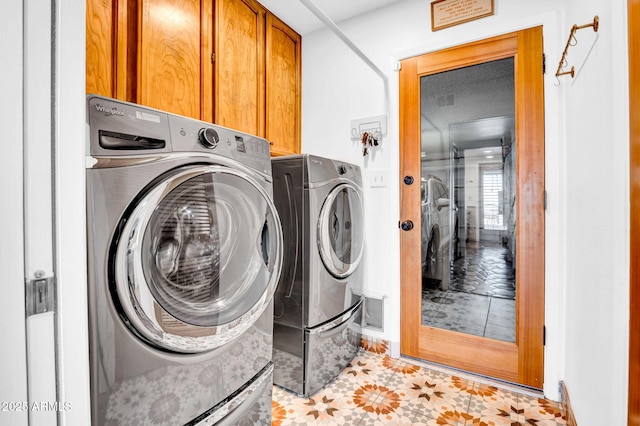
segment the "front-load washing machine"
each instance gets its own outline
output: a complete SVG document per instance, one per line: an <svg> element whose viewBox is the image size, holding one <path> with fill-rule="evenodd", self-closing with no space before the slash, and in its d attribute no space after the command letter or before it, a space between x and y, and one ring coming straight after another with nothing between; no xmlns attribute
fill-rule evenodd
<svg viewBox="0 0 640 426"><path fill-rule="evenodd" d="M274 186L274 200L282 222L284 259L281 277L274 298L274 383L298 394L306 396L314 394L339 374L355 356L360 345L362 312L363 307L361 262L364 244L364 222L361 172L359 166L328 158L304 154L272 159Z"/></svg>
<svg viewBox="0 0 640 426"><path fill-rule="evenodd" d="M207 123L104 97L88 96L87 152L88 276L92 425L271 424L273 296L281 268L281 226L272 198L272 176L268 141Z"/></svg>

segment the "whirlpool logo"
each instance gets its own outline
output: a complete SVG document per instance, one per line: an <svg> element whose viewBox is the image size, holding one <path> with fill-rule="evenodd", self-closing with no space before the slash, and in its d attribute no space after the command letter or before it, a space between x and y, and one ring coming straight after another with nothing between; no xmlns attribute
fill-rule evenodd
<svg viewBox="0 0 640 426"><path fill-rule="evenodd" d="M111 115L124 116L124 111L118 109L114 107L110 108L100 104L96 104L95 107L98 112L103 112L107 116Z"/></svg>

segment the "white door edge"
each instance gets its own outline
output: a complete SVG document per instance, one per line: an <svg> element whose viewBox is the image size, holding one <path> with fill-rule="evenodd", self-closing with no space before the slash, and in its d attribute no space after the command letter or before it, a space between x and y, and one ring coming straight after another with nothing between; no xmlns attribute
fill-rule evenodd
<svg viewBox="0 0 640 426"><path fill-rule="evenodd" d="M29 426L49 425L57 423L57 402L55 356L55 321L54 308L55 286L53 242L52 145L52 65L52 18L50 1L24 0L23 4L24 16L24 51L23 55L24 81L23 97L24 101L24 173L24 237L25 251L24 278L28 286L37 279L52 278L53 287L48 292L34 293L33 297L41 298L46 305L36 312L27 312L27 353ZM27 290L27 298L32 297ZM51 303L46 301L47 295Z"/></svg>
<svg viewBox="0 0 640 426"><path fill-rule="evenodd" d="M90 404L86 248L85 151L87 131L86 120L85 56L86 4L85 0L55 0L55 57L53 70L55 74L55 104L54 115L55 149L55 264L57 284L57 343L58 397L64 408L58 412L58 425L82 426L91 424Z"/></svg>
<svg viewBox="0 0 640 426"><path fill-rule="evenodd" d="M0 400L6 410L0 411L0 425L28 425L28 411L22 409L27 401L27 386L24 273L23 196L23 72L21 64L23 59L23 17L22 2L4 2L0 16L0 50L3 54L3 63L17 65L3 68L0 72L0 91L6 101L0 103L4 140L0 171L0 179L3 183L1 192L3 206L11 206L0 210L0 218L5 225L2 242L0 246L0 263L2 267L2 296L0 300L0 312L5 326L0 328L0 340L3 346L0 373L4 385L0 387Z"/></svg>

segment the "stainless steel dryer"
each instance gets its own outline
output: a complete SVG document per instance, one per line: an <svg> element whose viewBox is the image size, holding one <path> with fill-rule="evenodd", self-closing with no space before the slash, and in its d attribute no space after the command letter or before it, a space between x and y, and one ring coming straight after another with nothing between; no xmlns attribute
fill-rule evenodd
<svg viewBox="0 0 640 426"><path fill-rule="evenodd" d="M213 424L271 424L272 350L273 296L281 268L281 227L272 198L272 182L269 146L266 140L191 119L102 97L88 96L87 197L88 231L88 264L92 424L144 425Z"/></svg>
<svg viewBox="0 0 640 426"><path fill-rule="evenodd" d="M282 273L274 299L274 383L298 394L308 396L318 391L340 373L355 356L360 344L362 309L362 270L359 266L363 254L364 236L361 171L357 165L311 155L295 155L273 159L274 200L283 224L284 256Z"/></svg>

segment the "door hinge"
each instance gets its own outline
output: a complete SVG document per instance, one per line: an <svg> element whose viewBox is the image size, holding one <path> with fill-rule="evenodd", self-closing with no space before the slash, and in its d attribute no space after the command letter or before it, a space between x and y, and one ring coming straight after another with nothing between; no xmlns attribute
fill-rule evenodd
<svg viewBox="0 0 640 426"><path fill-rule="evenodd" d="M542 341L543 346L546 346L546 326L543 326L543 343Z"/></svg>
<svg viewBox="0 0 640 426"><path fill-rule="evenodd" d="M215 61L215 52L213 53L211 53L211 63L214 63Z"/></svg>
<svg viewBox="0 0 640 426"><path fill-rule="evenodd" d="M543 75L546 74L546 56L543 52L542 59L542 71Z"/></svg>
<svg viewBox="0 0 640 426"><path fill-rule="evenodd" d="M547 193L546 189L543 193L543 208L546 212L547 208Z"/></svg>
<svg viewBox="0 0 640 426"><path fill-rule="evenodd" d="M55 280L53 276L47 277L41 276L44 274L36 272L36 278L26 280L26 313L27 317L47 312L55 312Z"/></svg>

